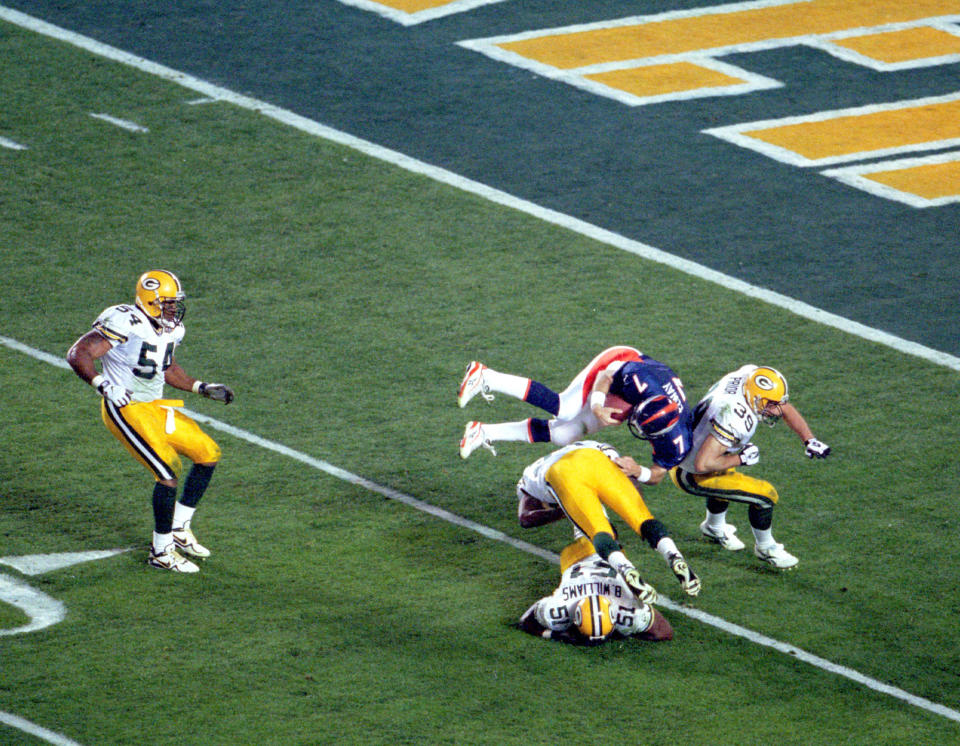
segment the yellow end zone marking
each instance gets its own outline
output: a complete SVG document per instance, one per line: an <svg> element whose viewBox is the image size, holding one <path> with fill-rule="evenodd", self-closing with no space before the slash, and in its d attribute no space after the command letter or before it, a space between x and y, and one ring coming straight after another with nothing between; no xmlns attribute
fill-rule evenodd
<svg viewBox="0 0 960 746"><path fill-rule="evenodd" d="M570 69L605 63L654 58L658 56L708 52L772 42L783 42L765 47L796 44L799 37L816 36L889 24L915 22L938 16L960 13L959 0L873 0L869 2L852 2L848 0L796 0L792 2L737 3L704 8L697 11L637 17L595 28L548 31L529 38L498 43L502 49L559 69Z"/></svg>
<svg viewBox="0 0 960 746"><path fill-rule="evenodd" d="M379 0L379 4L393 9L407 13L414 13L425 10L440 7L451 5L454 0Z"/></svg>
<svg viewBox="0 0 960 746"><path fill-rule="evenodd" d="M823 112L808 116L739 124L704 131L740 146L760 152L779 161L801 166L823 165L878 156L949 147L960 144L960 92L947 96L914 100L842 110Z"/></svg>
<svg viewBox="0 0 960 746"><path fill-rule="evenodd" d="M404 25L413 25L449 15L466 12L475 8L502 2L506 0L339 0L341 3L372 12Z"/></svg>
<svg viewBox="0 0 960 746"><path fill-rule="evenodd" d="M943 30L929 27L916 27L893 31L856 36L833 40L832 44L849 49L863 56L885 63L897 63L953 55L960 55L960 36Z"/></svg>
<svg viewBox="0 0 960 746"><path fill-rule="evenodd" d="M744 79L731 76L718 71L689 62L677 62L659 65L651 65L586 75L588 79L639 97L662 96L673 92L740 85L747 83Z"/></svg>
<svg viewBox="0 0 960 746"><path fill-rule="evenodd" d="M920 165L908 168L865 173L864 177L901 191L911 193L929 200L960 196L960 160L945 163Z"/></svg>
<svg viewBox="0 0 960 746"><path fill-rule="evenodd" d="M829 49L832 38L862 36L870 32L891 31L897 26L926 24L960 19L960 0L757 0L647 16L638 16L568 27L530 31L519 34L458 42L493 58L634 105L694 97L690 91L701 90L701 96L739 93L777 86L777 82L740 69L732 75L755 85L738 88L708 83L699 89L688 88L689 78L681 76L677 87L671 87L676 71L667 65L682 61L696 63L730 54L759 51L804 44ZM615 84L603 91L597 76L616 70L660 65L661 79L643 82L638 89L659 91L651 96L638 95L629 83L622 88L623 76L613 76ZM847 50L846 60L862 65L870 59ZM638 73L638 79L648 77L654 70ZM627 91L629 95L621 96L617 91Z"/></svg>
<svg viewBox="0 0 960 746"><path fill-rule="evenodd" d="M960 151L929 156L827 170L823 174L849 185L875 195L902 202L914 207L931 207L960 202Z"/></svg>

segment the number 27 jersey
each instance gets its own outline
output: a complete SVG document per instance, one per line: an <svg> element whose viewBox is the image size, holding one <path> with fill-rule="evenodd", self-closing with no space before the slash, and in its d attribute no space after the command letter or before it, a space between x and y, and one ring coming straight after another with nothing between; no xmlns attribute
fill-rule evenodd
<svg viewBox="0 0 960 746"><path fill-rule="evenodd" d="M134 401L147 402L164 397L164 372L172 363L176 346L182 341L185 331L182 323L170 331L157 330L149 317L136 306L128 305L117 305L105 309L97 318L93 325L94 329L110 342L111 348L101 359L104 378L133 392L132 397Z"/></svg>

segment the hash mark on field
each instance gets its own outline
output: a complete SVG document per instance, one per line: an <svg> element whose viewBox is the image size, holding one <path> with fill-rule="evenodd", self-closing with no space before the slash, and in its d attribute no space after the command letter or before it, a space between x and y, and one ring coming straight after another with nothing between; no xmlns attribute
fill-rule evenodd
<svg viewBox="0 0 960 746"><path fill-rule="evenodd" d="M262 448L286 456L329 475L379 494L456 525L542 558L559 565L559 555L515 538L388 487L380 485L329 463L213 418L184 408L184 413L201 423ZM812 654L797 647L766 636L698 609L679 605L661 595L659 605L759 645L776 650L819 669L839 675L875 691L898 699L909 704L960 723L960 712L863 675L857 671ZM10 337L0 336L0 344L56 367L69 370L69 366L64 359L31 347Z"/></svg>
<svg viewBox="0 0 960 746"><path fill-rule="evenodd" d="M376 159L529 215L647 260L786 310L801 317L956 371L960 371L960 358L826 311L785 295L754 285L644 243L536 204L447 170L324 125L294 112L232 91L6 7L0 5L0 19L144 72L196 92L256 113L309 135L348 147Z"/></svg>
<svg viewBox="0 0 960 746"><path fill-rule="evenodd" d="M149 132L149 129L131 121L118 118L102 113L89 113L90 116L96 119L101 120L131 132L144 133Z"/></svg>
<svg viewBox="0 0 960 746"><path fill-rule="evenodd" d="M4 137L0 137L0 147L2 147L14 150L28 150L27 146L21 144L9 139Z"/></svg>

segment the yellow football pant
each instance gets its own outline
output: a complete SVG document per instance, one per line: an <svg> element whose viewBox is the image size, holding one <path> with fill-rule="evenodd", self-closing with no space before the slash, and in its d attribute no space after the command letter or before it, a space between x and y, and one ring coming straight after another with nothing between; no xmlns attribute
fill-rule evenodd
<svg viewBox="0 0 960 746"><path fill-rule="evenodd" d="M743 474L731 468L724 471L705 474L694 474L675 467L669 471L673 483L687 493L707 498L744 503L762 508L770 508L778 502L779 497L777 491L769 482Z"/></svg>
<svg viewBox="0 0 960 746"><path fill-rule="evenodd" d="M604 513L603 505L611 509L639 534L641 524L653 518L640 493L628 477L602 452L591 448L582 448L565 455L548 469L546 478L564 512L572 522L592 540L600 531L615 536L614 530Z"/></svg>
<svg viewBox="0 0 960 746"><path fill-rule="evenodd" d="M101 415L104 423L110 431L138 461L151 471L157 481L178 479L182 470L181 454L195 463L210 464L218 462L221 456L220 448L212 438L202 431L195 421L170 405L183 405L180 401L158 400L151 402L133 402L120 409L105 399L101 402Z"/></svg>

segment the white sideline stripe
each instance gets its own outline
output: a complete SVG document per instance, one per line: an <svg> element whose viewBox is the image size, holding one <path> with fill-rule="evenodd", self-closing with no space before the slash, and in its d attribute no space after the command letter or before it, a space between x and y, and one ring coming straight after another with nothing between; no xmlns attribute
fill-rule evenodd
<svg viewBox="0 0 960 746"><path fill-rule="evenodd" d="M0 5L0 19L35 32L73 45L99 56L130 66L204 95L256 112L308 134L352 148L377 159L530 215L635 255L787 310L796 315L960 372L960 358L845 318L773 291L755 286L707 267L570 216L543 207L443 169L326 126L285 109L245 96Z"/></svg>
<svg viewBox="0 0 960 746"><path fill-rule="evenodd" d="M560 555L515 538L388 487L382 486L331 464L231 425L188 409L183 409L190 417L213 428L263 448L291 458L344 481L361 487L497 541L502 542L558 565ZM838 664L702 611L675 603L665 596L661 596L658 605L763 646L769 647L823 670L837 674L867 687L943 717L960 722L960 712L866 676L854 670ZM69 368L66 361L4 336L0 336L0 344L61 368Z"/></svg>
<svg viewBox="0 0 960 746"><path fill-rule="evenodd" d="M79 743L66 737L35 724L21 717L8 713L0 711L0 722L35 736L57 746L82 746Z"/></svg>

